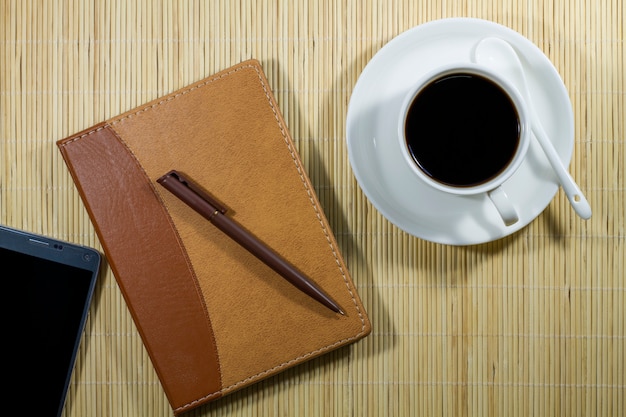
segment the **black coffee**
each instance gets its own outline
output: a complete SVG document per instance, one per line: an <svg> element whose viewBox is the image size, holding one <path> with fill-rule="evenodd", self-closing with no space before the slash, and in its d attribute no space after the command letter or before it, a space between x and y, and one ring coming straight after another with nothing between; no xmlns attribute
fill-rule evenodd
<svg viewBox="0 0 626 417"><path fill-rule="evenodd" d="M520 125L518 114L510 98L500 87L484 77L467 73L456 73L443 76L429 83L414 99L409 109L405 125L405 136L409 151L422 171L438 182L456 187L469 187L484 183L497 176L511 161L519 145Z"/></svg>

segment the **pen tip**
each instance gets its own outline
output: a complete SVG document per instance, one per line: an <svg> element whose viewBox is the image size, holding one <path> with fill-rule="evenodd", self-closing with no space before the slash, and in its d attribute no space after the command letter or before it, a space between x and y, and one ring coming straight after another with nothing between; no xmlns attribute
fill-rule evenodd
<svg viewBox="0 0 626 417"><path fill-rule="evenodd" d="M338 312L340 315L345 316L345 312L341 309L339 309Z"/></svg>

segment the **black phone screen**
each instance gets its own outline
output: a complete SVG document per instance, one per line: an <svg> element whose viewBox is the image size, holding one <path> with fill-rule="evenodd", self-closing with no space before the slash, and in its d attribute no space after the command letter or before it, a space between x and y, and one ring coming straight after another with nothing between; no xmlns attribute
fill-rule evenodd
<svg viewBox="0 0 626 417"><path fill-rule="evenodd" d="M12 289L4 295L12 294L17 307L10 321L11 333L14 337L11 356L19 366L14 367L16 371L11 380L17 394L29 393L32 397L32 406L37 415L54 416L60 415L64 402L86 318L97 273L93 268L93 264L86 262L84 268L44 257L0 247L0 263L3 267L3 280ZM72 257L87 256L95 256L87 251L84 255L75 252ZM66 247L67 252L73 251Z"/></svg>

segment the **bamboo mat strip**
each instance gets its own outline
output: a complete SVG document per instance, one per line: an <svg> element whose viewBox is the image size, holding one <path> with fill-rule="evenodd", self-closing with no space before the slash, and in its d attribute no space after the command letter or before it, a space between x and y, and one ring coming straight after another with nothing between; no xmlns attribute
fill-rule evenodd
<svg viewBox="0 0 626 417"><path fill-rule="evenodd" d="M76 0L0 1L0 223L100 248L92 226L55 145L55 141L250 57L260 59L370 317L374 332L368 338L189 413L194 416L296 415L301 416L405 416L421 415L468 416L506 415L619 416L626 415L626 289L625 272L626 60L623 23L626 16L623 0L569 0L365 1L247 0L185 1L109 0L87 2ZM416 239L394 227L370 204L353 177L345 144L345 118L351 91L365 65L386 42L411 27L435 19L459 16L477 17L501 23L529 38L552 60L568 89L575 116L575 141L570 169L592 205L594 216L586 223L575 216L561 190L538 218L520 232L488 244L453 248ZM95 297L64 412L65 416L169 416L173 415L110 269L105 267Z"/></svg>

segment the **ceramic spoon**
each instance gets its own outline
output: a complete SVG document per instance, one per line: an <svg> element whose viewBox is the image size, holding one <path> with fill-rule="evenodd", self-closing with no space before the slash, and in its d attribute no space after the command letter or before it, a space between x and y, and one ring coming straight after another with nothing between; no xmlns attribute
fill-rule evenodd
<svg viewBox="0 0 626 417"><path fill-rule="evenodd" d="M481 40L476 46L474 54L474 61L509 75L514 83L519 89L528 106L531 119L530 123L532 131L547 157L575 212L583 219L589 219L591 215L591 209L589 204L582 192L565 167L548 137L534 108L522 65L518 55L509 43L499 38L489 37Z"/></svg>

